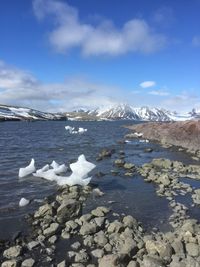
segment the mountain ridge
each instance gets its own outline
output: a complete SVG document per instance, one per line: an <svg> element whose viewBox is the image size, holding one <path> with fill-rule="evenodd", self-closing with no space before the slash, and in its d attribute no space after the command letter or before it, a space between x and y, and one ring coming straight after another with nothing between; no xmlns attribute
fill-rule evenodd
<svg viewBox="0 0 200 267"><path fill-rule="evenodd" d="M98 108L92 110L81 108L72 112L53 113L47 112L43 112L33 109L25 107L21 107L5 105L0 105L0 121L15 120L24 120L28 121L43 120L86 120L124 120L147 121L165 121L163 122L172 121L178 121L193 120L200 119L200 111L194 109L190 112L184 114L180 114L176 112L172 112L168 110L160 108L151 108L147 106L136 108L130 105L126 104L116 104L108 107Z"/></svg>

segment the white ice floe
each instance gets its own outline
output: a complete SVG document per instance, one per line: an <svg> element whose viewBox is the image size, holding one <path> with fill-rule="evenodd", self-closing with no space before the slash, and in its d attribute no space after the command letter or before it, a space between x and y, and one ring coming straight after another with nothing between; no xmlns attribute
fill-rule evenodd
<svg viewBox="0 0 200 267"><path fill-rule="evenodd" d="M143 133L134 132L136 133L133 134L137 137L142 137L143 135Z"/></svg>
<svg viewBox="0 0 200 267"><path fill-rule="evenodd" d="M30 202L31 201L25 198L21 198L19 202L19 206L22 207L28 205Z"/></svg>
<svg viewBox="0 0 200 267"><path fill-rule="evenodd" d="M33 171L34 173L36 169L35 166L35 162L33 158L30 163L27 167L21 168L19 170L19 175L17 175L21 178L25 177L33 173Z"/></svg>
<svg viewBox="0 0 200 267"><path fill-rule="evenodd" d="M88 131L87 130L87 129L80 127L77 129L74 128L76 127L66 126L65 125L65 129L68 131L69 131L70 134L78 134L79 133L80 134Z"/></svg>
<svg viewBox="0 0 200 267"><path fill-rule="evenodd" d="M65 185L65 184L70 186L77 185L81 185L83 186L88 185L91 180L92 177L88 177L88 173L93 169L97 166L96 165L92 163L87 161L84 155L80 155L75 163L70 164L70 168L72 172L73 173L69 176L63 176L57 175L67 170L67 168L65 164L59 165L59 167L47 170L48 171L43 171L43 168L38 170L34 173L32 174L36 177L38 177L46 179L51 181L55 181L60 185ZM57 166L54 162L51 166Z"/></svg>
<svg viewBox="0 0 200 267"><path fill-rule="evenodd" d="M50 165L53 169L56 175L57 174L58 174L66 172L68 169L66 165L64 164L59 165L56 161L53 160L51 164Z"/></svg>
<svg viewBox="0 0 200 267"><path fill-rule="evenodd" d="M147 139L142 139L140 140L139 141L139 142L144 143L149 143L149 140Z"/></svg>
<svg viewBox="0 0 200 267"><path fill-rule="evenodd" d="M79 126L78 132L81 133L87 132L87 129L80 127Z"/></svg>

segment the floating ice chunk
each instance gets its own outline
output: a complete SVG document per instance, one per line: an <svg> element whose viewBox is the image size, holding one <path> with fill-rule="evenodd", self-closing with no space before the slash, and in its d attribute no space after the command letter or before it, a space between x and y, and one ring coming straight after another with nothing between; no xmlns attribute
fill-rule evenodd
<svg viewBox="0 0 200 267"><path fill-rule="evenodd" d="M149 143L149 140L147 139L142 139L140 140L139 141L139 142L144 143Z"/></svg>
<svg viewBox="0 0 200 267"><path fill-rule="evenodd" d="M77 162L70 164L70 167L72 171L72 174L68 177L59 177L59 180L58 178L57 182L59 185L63 185L66 184L70 186L75 185L80 185L85 186L89 184L92 178L93 177L87 177L88 173L96 167L96 165L92 163L87 161L84 155L83 154L79 156Z"/></svg>
<svg viewBox="0 0 200 267"><path fill-rule="evenodd" d="M70 135L74 130L74 127L69 126L65 126L65 128L68 132L69 130Z"/></svg>
<svg viewBox="0 0 200 267"><path fill-rule="evenodd" d="M53 160L51 164L49 165L54 169L55 169L59 167L59 164L55 161Z"/></svg>
<svg viewBox="0 0 200 267"><path fill-rule="evenodd" d="M25 198L21 198L19 202L19 206L22 207L28 205L30 202L31 201Z"/></svg>
<svg viewBox="0 0 200 267"><path fill-rule="evenodd" d="M59 167L55 169L50 169L46 171L43 171L42 169L35 171L37 172L32 174L36 177L38 177L43 178L52 181L56 181L58 185L66 185L64 184L71 186L76 185L80 185L85 186L89 184L92 178L93 177L88 177L88 173L93 169L97 166L96 165L92 163L87 161L84 155L80 155L78 158L77 162L70 164L70 167L73 173L69 176L61 176L57 175L67 170L67 168L65 164L59 165Z"/></svg>
<svg viewBox="0 0 200 267"><path fill-rule="evenodd" d="M93 177L83 178L72 173L69 177L61 177L63 176L58 177L57 181L58 185L62 186L63 185L70 185L68 186L78 185L85 186L89 184L92 178Z"/></svg>
<svg viewBox="0 0 200 267"><path fill-rule="evenodd" d="M87 129L80 127L79 127L76 131L74 127L69 126L65 126L65 128L68 132L69 131L70 134L74 134L83 133L87 131Z"/></svg>
<svg viewBox="0 0 200 267"><path fill-rule="evenodd" d="M96 165L92 163L87 161L84 155L83 154L79 156L77 162L70 164L70 169L72 170L72 174L75 174L80 177L83 178L93 169L97 166Z"/></svg>
<svg viewBox="0 0 200 267"><path fill-rule="evenodd" d="M49 164L46 164L45 166L41 168L41 171L45 171L49 170Z"/></svg>
<svg viewBox="0 0 200 267"><path fill-rule="evenodd" d="M68 168L67 168L65 164L61 164L63 165L58 165L58 167L53 169L55 174L58 174L66 172Z"/></svg>
<svg viewBox="0 0 200 267"><path fill-rule="evenodd" d="M139 133L135 132L134 135L137 137L142 137L143 135L143 133Z"/></svg>
<svg viewBox="0 0 200 267"><path fill-rule="evenodd" d="M80 127L79 126L78 132L81 133L87 132L87 129Z"/></svg>
<svg viewBox="0 0 200 267"><path fill-rule="evenodd" d="M50 165L53 169L56 174L58 174L66 172L68 168L67 168L65 164L59 165L56 161L52 161L51 165Z"/></svg>
<svg viewBox="0 0 200 267"><path fill-rule="evenodd" d="M47 180L54 181L58 180L57 179L57 175L55 173L54 169L50 169L46 171L42 171L41 169L39 170L37 170L36 173L33 173L33 176L43 178Z"/></svg>
<svg viewBox="0 0 200 267"><path fill-rule="evenodd" d="M19 170L19 175L17 175L21 178L25 177L33 173L33 171L34 173L36 169L35 166L35 162L33 158L30 163L27 167L21 168Z"/></svg>

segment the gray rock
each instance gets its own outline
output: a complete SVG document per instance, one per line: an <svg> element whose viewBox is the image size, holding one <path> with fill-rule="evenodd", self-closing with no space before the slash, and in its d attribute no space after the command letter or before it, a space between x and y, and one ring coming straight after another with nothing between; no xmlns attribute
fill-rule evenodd
<svg viewBox="0 0 200 267"><path fill-rule="evenodd" d="M126 227L132 228L136 226L137 226L137 220L131 216L129 214L127 217L126 215L123 219L123 223L125 226Z"/></svg>
<svg viewBox="0 0 200 267"><path fill-rule="evenodd" d="M67 199L69 200L64 200L60 206L57 210L57 220L59 223L63 223L70 219L79 215L81 211L81 206L79 202L74 199Z"/></svg>
<svg viewBox="0 0 200 267"><path fill-rule="evenodd" d="M9 261L4 261L1 265L1 267L17 267L18 266L18 262L15 260L7 260Z"/></svg>
<svg viewBox="0 0 200 267"><path fill-rule="evenodd" d="M73 243L71 246L72 249L78 250L81 246L80 242L76 241L78 242Z"/></svg>
<svg viewBox="0 0 200 267"><path fill-rule="evenodd" d="M52 223L49 227L44 230L43 233L45 236L51 236L57 233L59 229L59 224L57 223Z"/></svg>
<svg viewBox="0 0 200 267"><path fill-rule="evenodd" d="M107 230L109 232L107 233L112 233L116 232L117 233L121 232L124 228L123 224L122 223L118 221L113 221L115 222L110 223Z"/></svg>
<svg viewBox="0 0 200 267"><path fill-rule="evenodd" d="M118 167L123 167L125 163L126 162L122 159L118 159L114 161L114 164Z"/></svg>
<svg viewBox="0 0 200 267"><path fill-rule="evenodd" d="M57 263L57 267L66 267L66 261L65 260L63 261L58 264Z"/></svg>
<svg viewBox="0 0 200 267"><path fill-rule="evenodd" d="M200 254L200 248L198 244L192 243L187 243L186 246L186 250L189 256L196 257L198 257Z"/></svg>
<svg viewBox="0 0 200 267"><path fill-rule="evenodd" d="M98 217L94 218L94 221L98 227L102 228L104 225L106 218L104 217Z"/></svg>
<svg viewBox="0 0 200 267"><path fill-rule="evenodd" d="M104 251L101 249L96 249L92 251L91 250L91 254L96 258L102 258L104 254Z"/></svg>
<svg viewBox="0 0 200 267"><path fill-rule="evenodd" d="M140 267L139 263L135 261L130 261L128 265L126 266L129 267Z"/></svg>
<svg viewBox="0 0 200 267"><path fill-rule="evenodd" d="M31 250L38 246L39 246L40 243L37 241L32 241L28 243L27 246L29 250Z"/></svg>
<svg viewBox="0 0 200 267"><path fill-rule="evenodd" d="M95 235L94 240L97 245L97 246L102 247L103 247L108 243L108 239L106 237L104 232L102 231L99 232Z"/></svg>
<svg viewBox="0 0 200 267"><path fill-rule="evenodd" d="M106 207L105 207L101 206L103 207L98 207L95 209L91 211L91 214L96 217L104 217L106 213L107 214L110 210Z"/></svg>
<svg viewBox="0 0 200 267"><path fill-rule="evenodd" d="M78 263L87 263L89 259L89 257L87 253L83 250L82 249L79 253L75 253L75 256L74 261Z"/></svg>
<svg viewBox="0 0 200 267"><path fill-rule="evenodd" d="M158 258L149 256L144 256L144 257L143 261L142 261L140 266L143 267L163 267L167 266Z"/></svg>
<svg viewBox="0 0 200 267"><path fill-rule="evenodd" d="M80 229L80 234L82 235L86 235L93 234L97 232L97 225L94 223L85 223L85 225L84 223Z"/></svg>
<svg viewBox="0 0 200 267"><path fill-rule="evenodd" d="M5 250L4 249L3 255L4 257L10 259L15 258L21 255L22 251L22 247L18 245L16 246L14 246L9 248Z"/></svg>
<svg viewBox="0 0 200 267"><path fill-rule="evenodd" d="M48 215L51 216L53 215L53 209L51 205L50 204L46 204L44 205L39 207L38 211L35 212L34 217L37 218L43 217Z"/></svg>
<svg viewBox="0 0 200 267"><path fill-rule="evenodd" d="M172 254L172 248L170 244L159 241L148 240L145 244L147 250L149 254L156 255L158 253L161 258L171 258Z"/></svg>
<svg viewBox="0 0 200 267"><path fill-rule="evenodd" d="M99 263L98 267L119 267L121 266L119 261L119 257L118 256L113 254L108 254L110 255L106 255L102 257L99 261Z"/></svg>
<svg viewBox="0 0 200 267"><path fill-rule="evenodd" d="M56 235L51 236L48 240L50 242L48 243L55 244L57 240L58 239Z"/></svg>
<svg viewBox="0 0 200 267"><path fill-rule="evenodd" d="M34 266L35 262L35 260L31 258L24 260L22 263L21 267L30 267Z"/></svg>
<svg viewBox="0 0 200 267"><path fill-rule="evenodd" d="M135 167L135 165L131 163L125 163L123 167L128 170L134 169Z"/></svg>

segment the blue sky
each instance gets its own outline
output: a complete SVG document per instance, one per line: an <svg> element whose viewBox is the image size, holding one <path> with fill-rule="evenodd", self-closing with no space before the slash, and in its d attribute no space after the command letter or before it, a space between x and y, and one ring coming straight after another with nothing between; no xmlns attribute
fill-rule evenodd
<svg viewBox="0 0 200 267"><path fill-rule="evenodd" d="M200 19L199 15L200 7L200 0L168 0L125 0L70 0L66 1L46 0L7 0L0 2L0 103L26 106L49 111L65 111L79 107L94 108L98 106L109 106L115 103L125 102L137 107L146 105L160 107L172 110L185 111L200 107Z"/></svg>

